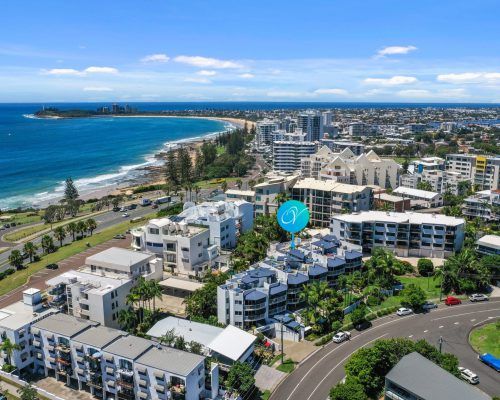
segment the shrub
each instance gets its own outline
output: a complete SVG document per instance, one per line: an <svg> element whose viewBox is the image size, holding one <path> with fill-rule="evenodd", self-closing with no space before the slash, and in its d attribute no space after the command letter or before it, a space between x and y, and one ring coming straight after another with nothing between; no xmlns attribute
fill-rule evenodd
<svg viewBox="0 0 500 400"><path fill-rule="evenodd" d="M368 306L376 306L380 304L381 302L381 301L378 297L371 295L369 297L368 295L366 302Z"/></svg>
<svg viewBox="0 0 500 400"><path fill-rule="evenodd" d="M417 268L420 275L426 277L427 277L433 274L434 268L433 262L429 259L427 259L423 258L418 260Z"/></svg>
<svg viewBox="0 0 500 400"><path fill-rule="evenodd" d="M15 366L8 364L4 364L2 367L2 371L9 373L15 370L16 368Z"/></svg>

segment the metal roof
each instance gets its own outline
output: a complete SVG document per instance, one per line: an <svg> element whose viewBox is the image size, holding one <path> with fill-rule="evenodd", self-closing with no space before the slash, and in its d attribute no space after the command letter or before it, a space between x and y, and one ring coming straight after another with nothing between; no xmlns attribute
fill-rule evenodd
<svg viewBox="0 0 500 400"><path fill-rule="evenodd" d="M202 363L203 363L205 358L202 356L187 352L168 347L162 347L158 348L154 347L148 350L135 361L135 364L140 364L163 371L167 371L173 374L185 377L187 376Z"/></svg>
<svg viewBox="0 0 500 400"><path fill-rule="evenodd" d="M93 327L84 331L73 338L74 341L100 349L111 343L117 339L127 334L128 333L119 330L106 327L102 326L96 326L98 327Z"/></svg>
<svg viewBox="0 0 500 400"><path fill-rule="evenodd" d="M84 320L65 314L60 313L51 315L39 321L32 326L36 328L54 333L54 334L70 338L91 327L99 325L98 323Z"/></svg>
<svg viewBox="0 0 500 400"><path fill-rule="evenodd" d="M392 382L417 396L425 400L492 400L489 396L459 379L416 352L413 352L403 357L391 370L386 376L386 379Z"/></svg>
<svg viewBox="0 0 500 400"><path fill-rule="evenodd" d="M146 339L134 336L126 336L121 338L120 338L104 348L103 351L109 353L113 354L117 356L131 360L134 360L143 354L144 352L155 344L154 342Z"/></svg>

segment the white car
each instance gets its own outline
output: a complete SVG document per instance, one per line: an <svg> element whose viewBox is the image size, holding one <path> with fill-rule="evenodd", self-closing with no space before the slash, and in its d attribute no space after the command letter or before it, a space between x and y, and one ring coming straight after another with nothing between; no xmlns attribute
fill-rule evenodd
<svg viewBox="0 0 500 400"><path fill-rule="evenodd" d="M398 316L402 316L409 315L413 313L413 310L409 308L402 307L397 310L397 314Z"/></svg>
<svg viewBox="0 0 500 400"><path fill-rule="evenodd" d="M422 309L427 310L433 309L439 307L433 302L427 301L422 305Z"/></svg>
<svg viewBox="0 0 500 400"><path fill-rule="evenodd" d="M129 214L127 213L125 213L121 216L124 218L130 217L129 216Z"/></svg>
<svg viewBox="0 0 500 400"><path fill-rule="evenodd" d="M472 302L483 301L487 301L489 300L487 296L483 294L471 294L473 295L469 296L469 300Z"/></svg>
<svg viewBox="0 0 500 400"><path fill-rule="evenodd" d="M333 336L332 340L336 343L340 343L346 340L349 340L351 336L350 332L339 332Z"/></svg>
<svg viewBox="0 0 500 400"><path fill-rule="evenodd" d="M478 384L479 382L479 377L474 373L470 370L463 367L459 367L458 369L459 369L461 376L461 378L470 383L471 384Z"/></svg>

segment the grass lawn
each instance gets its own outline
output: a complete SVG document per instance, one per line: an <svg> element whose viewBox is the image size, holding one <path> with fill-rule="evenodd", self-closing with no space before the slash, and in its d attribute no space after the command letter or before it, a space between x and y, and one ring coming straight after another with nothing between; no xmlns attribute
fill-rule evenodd
<svg viewBox="0 0 500 400"><path fill-rule="evenodd" d="M440 292L440 280L432 277L429 278L425 277L421 277L403 276L397 278L406 286L411 283L421 287L426 293L428 298L431 299L439 298Z"/></svg>
<svg viewBox="0 0 500 400"><path fill-rule="evenodd" d="M397 163L402 164L407 158L403 157L391 157L389 158L393 158ZM408 158L408 160L410 162L414 160L416 160L419 158Z"/></svg>
<svg viewBox="0 0 500 400"><path fill-rule="evenodd" d="M223 178L207 180L199 181L194 184L197 185L202 189L212 189L219 188L221 187L221 183L225 180L228 184L236 181L238 178L234 177L231 177L227 178Z"/></svg>
<svg viewBox="0 0 500 400"><path fill-rule="evenodd" d="M260 399L263 400L268 400L271 394L272 393L268 390L265 390L265 391L261 393L261 395Z"/></svg>
<svg viewBox="0 0 500 400"><path fill-rule="evenodd" d="M225 146L217 146L217 155L219 156L225 153L226 151L226 150Z"/></svg>
<svg viewBox="0 0 500 400"><path fill-rule="evenodd" d="M118 234L122 234L128 229L145 224L142 220L136 223L131 223L127 221L111 227L93 235L64 246L53 253L43 256L42 260L28 265L25 269L16 272L2 281L0 287L0 296L9 292L26 283L28 277L45 268L46 265L59 262L65 259L88 249L86 242L90 243L91 247L101 244L111 239ZM145 219L154 217L156 213L145 215Z"/></svg>
<svg viewBox="0 0 500 400"><path fill-rule="evenodd" d="M388 308L390 307L399 306L401 301L401 297L399 296L393 296L386 298L379 306L368 307L373 311L378 311L382 309Z"/></svg>
<svg viewBox="0 0 500 400"><path fill-rule="evenodd" d="M481 354L484 353L490 353L496 357L500 357L500 321L496 321L498 322L488 324L480 327L472 331L469 338L471 344L475 351Z"/></svg>
<svg viewBox="0 0 500 400"><path fill-rule="evenodd" d="M17 213L11 214L7 213L0 215L3 217L9 217L9 219L1 220L0 224L7 223L15 222L18 224L24 224L38 222L42 220L41 217L43 214L43 212L24 212L22 213Z"/></svg>
<svg viewBox="0 0 500 400"><path fill-rule="evenodd" d="M285 359L283 364L279 365L276 369L282 372L287 373L291 373L295 368L295 363L290 359Z"/></svg>

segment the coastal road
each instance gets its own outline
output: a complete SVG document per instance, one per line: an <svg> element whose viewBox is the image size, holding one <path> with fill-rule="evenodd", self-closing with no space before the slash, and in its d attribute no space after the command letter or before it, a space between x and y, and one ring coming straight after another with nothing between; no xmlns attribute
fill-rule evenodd
<svg viewBox="0 0 500 400"><path fill-rule="evenodd" d="M138 206L136 209L127 211L130 216L128 218L124 218L122 212L107 211L101 214L91 217L96 220L98 226L95 232L99 232L103 230L130 219L144 216L155 211L150 206L144 207ZM12 247L11 249L0 254L0 271L3 271L9 268L8 259L11 251L15 249L22 251L23 244L19 244ZM41 241L41 236L31 241L38 245ZM67 237L63 243L64 244L71 243L71 238ZM41 254L41 248L37 251Z"/></svg>
<svg viewBox="0 0 500 400"><path fill-rule="evenodd" d="M365 331L359 332L353 331L351 340L340 344L329 343L302 362L295 371L285 378L271 395L270 400L327 400L331 388L342 380L345 376L344 366L349 357L359 348L369 346L377 339L396 337L405 337L414 340L424 339L437 347L439 339L443 337L443 352L448 352L456 355L459 359L461 366L471 369L479 376L480 382L478 387L491 396L500 395L500 374L477 359L477 355L468 344L468 337L470 330L484 322L493 321L500 318L500 298L493 298L489 302L477 303L464 302L462 305L449 307L442 306L425 314L419 314L403 317L392 315L375 320L372 327Z"/></svg>

